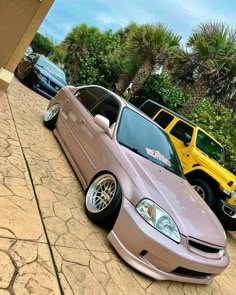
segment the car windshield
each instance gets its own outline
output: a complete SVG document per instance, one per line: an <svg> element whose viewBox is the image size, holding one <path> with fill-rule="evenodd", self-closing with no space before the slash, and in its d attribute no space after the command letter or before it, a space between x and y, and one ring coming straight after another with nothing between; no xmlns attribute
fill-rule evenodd
<svg viewBox="0 0 236 295"><path fill-rule="evenodd" d="M183 173L178 156L167 134L160 128L136 112L128 108L124 108L121 118L118 130L117 137L117 141L122 145L143 157L163 167L179 176L183 177Z"/></svg>
<svg viewBox="0 0 236 295"><path fill-rule="evenodd" d="M66 80L65 73L59 68L55 65L49 61L42 57L39 57L36 63L38 65L42 67L46 70L51 74L56 77L66 82Z"/></svg>
<svg viewBox="0 0 236 295"><path fill-rule="evenodd" d="M210 157L214 159L221 164L223 164L224 160L224 150L222 146L220 145L214 140L202 131L200 130L198 130L197 138L196 142L196 146Z"/></svg>

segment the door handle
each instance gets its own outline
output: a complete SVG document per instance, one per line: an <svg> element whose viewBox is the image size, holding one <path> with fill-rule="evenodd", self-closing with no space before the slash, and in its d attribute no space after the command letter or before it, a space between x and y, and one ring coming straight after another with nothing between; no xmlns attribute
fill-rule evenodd
<svg viewBox="0 0 236 295"><path fill-rule="evenodd" d="M84 118L80 118L80 122L83 123L85 123L85 119Z"/></svg>
<svg viewBox="0 0 236 295"><path fill-rule="evenodd" d="M69 102L68 98L66 101L67 105Z"/></svg>

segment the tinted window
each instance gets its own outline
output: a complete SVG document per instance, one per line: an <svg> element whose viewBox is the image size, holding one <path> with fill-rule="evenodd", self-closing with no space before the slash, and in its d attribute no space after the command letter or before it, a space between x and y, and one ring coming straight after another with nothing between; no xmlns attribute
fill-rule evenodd
<svg viewBox="0 0 236 295"><path fill-rule="evenodd" d="M173 119L174 117L168 113L164 112L166 111L161 111L154 120L157 123L163 128L165 129Z"/></svg>
<svg viewBox="0 0 236 295"><path fill-rule="evenodd" d="M221 146L215 141L206 134L200 130L199 130L197 135L196 146L211 157L217 161L222 164L224 161L224 151L222 146Z"/></svg>
<svg viewBox="0 0 236 295"><path fill-rule="evenodd" d="M153 118L157 112L161 109L161 107L152 102L148 101L145 102L145 103L140 106L140 110L142 110L145 114L151 118Z"/></svg>
<svg viewBox="0 0 236 295"><path fill-rule="evenodd" d="M184 133L188 134L191 138L192 137L193 131L193 127L192 127L189 125L181 121L178 121L175 125L170 132L170 134L171 134L180 140L183 141L183 139Z"/></svg>
<svg viewBox="0 0 236 295"><path fill-rule="evenodd" d="M134 111L128 108L124 108L121 118L118 130L117 137L118 142L122 145L143 157L159 165L164 167L174 173L180 176L184 176L182 170L178 157L174 148L167 134L160 128Z"/></svg>
<svg viewBox="0 0 236 295"><path fill-rule="evenodd" d="M76 91L75 95L86 108L90 111L97 103L101 98L103 96L107 94L102 88L94 87L88 87L86 88L82 88Z"/></svg>
<svg viewBox="0 0 236 295"><path fill-rule="evenodd" d="M107 94L105 98L97 105L91 110L92 115L94 116L98 114L99 114L109 119L111 125L115 122L116 122L119 111L119 104L116 100L111 94Z"/></svg>

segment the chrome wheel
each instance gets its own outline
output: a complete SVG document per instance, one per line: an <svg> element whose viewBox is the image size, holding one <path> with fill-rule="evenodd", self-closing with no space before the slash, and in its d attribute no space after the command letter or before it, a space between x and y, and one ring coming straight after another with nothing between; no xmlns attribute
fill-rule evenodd
<svg viewBox="0 0 236 295"><path fill-rule="evenodd" d="M94 181L90 186L86 195L86 209L92 213L98 213L102 211L109 206L109 205L112 201L116 193L117 187L117 185L116 180L114 176L110 174L105 174L100 176L96 179Z"/></svg>
<svg viewBox="0 0 236 295"><path fill-rule="evenodd" d="M59 112L60 112L60 108L58 104L57 104L53 106L46 112L46 114L44 116L44 121L47 122L58 116Z"/></svg>
<svg viewBox="0 0 236 295"><path fill-rule="evenodd" d="M203 200L205 200L206 197L204 189L200 186L198 185L192 185L193 189L198 193Z"/></svg>

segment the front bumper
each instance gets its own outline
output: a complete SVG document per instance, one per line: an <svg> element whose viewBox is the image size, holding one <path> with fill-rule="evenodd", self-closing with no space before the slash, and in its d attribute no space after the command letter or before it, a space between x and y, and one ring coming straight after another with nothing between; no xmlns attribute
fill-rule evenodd
<svg viewBox="0 0 236 295"><path fill-rule="evenodd" d="M57 94L57 91L52 87L48 84L38 79L32 84L33 91L34 89L37 92L50 100Z"/></svg>
<svg viewBox="0 0 236 295"><path fill-rule="evenodd" d="M216 214L219 219L223 225L227 230L235 231L236 229L236 206L233 206L231 205L227 202L222 199L219 202L216 210L217 210Z"/></svg>
<svg viewBox="0 0 236 295"><path fill-rule="evenodd" d="M207 253L199 251L192 251L189 246L187 237L181 236L182 242L178 244L165 236L149 225L137 212L134 206L124 197L119 215L115 224L108 236L110 241L116 250L125 261L139 271L157 280L172 280L192 283L207 284L211 282L214 277L222 272L227 266L229 262L229 258L223 249L219 249L219 254Z"/></svg>
<svg viewBox="0 0 236 295"><path fill-rule="evenodd" d="M236 206L233 206L221 199L219 203L219 207L222 213L229 218L232 222L232 223L236 224Z"/></svg>

